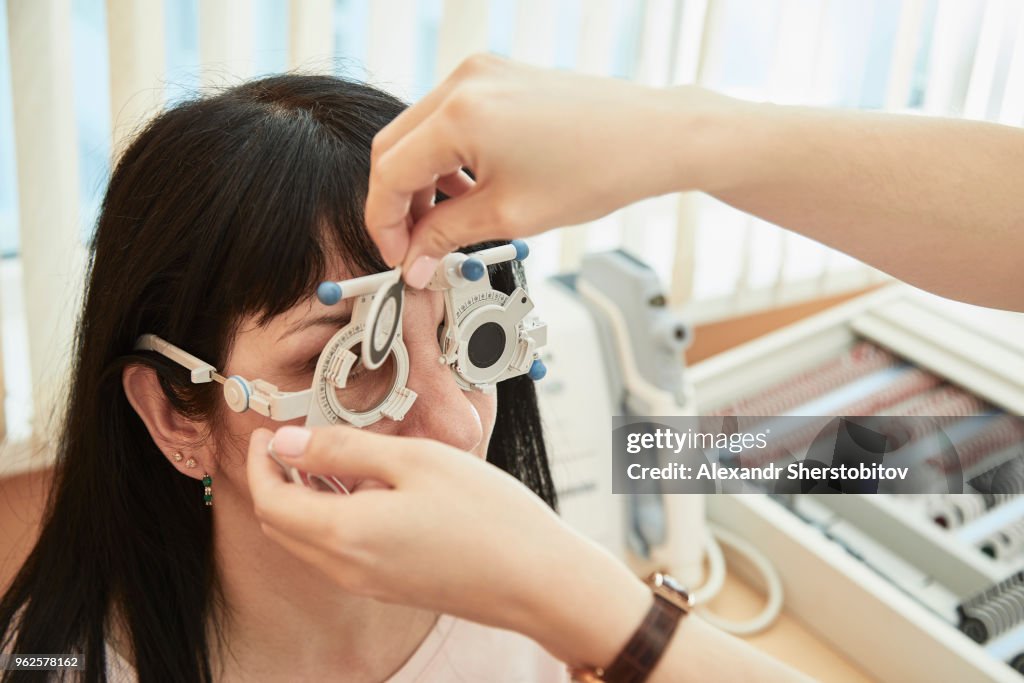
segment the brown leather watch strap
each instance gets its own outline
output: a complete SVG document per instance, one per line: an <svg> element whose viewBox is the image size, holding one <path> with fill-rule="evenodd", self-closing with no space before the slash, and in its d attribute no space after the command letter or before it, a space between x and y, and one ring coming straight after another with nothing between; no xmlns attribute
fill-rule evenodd
<svg viewBox="0 0 1024 683"><path fill-rule="evenodd" d="M688 614L693 604L692 598L684 588L669 575L655 572L647 580L653 591L654 600L643 621L611 665L605 671L598 667L568 667L573 681L588 683L604 682L609 683L643 683L654 669L673 635L682 617Z"/></svg>
<svg viewBox="0 0 1024 683"><path fill-rule="evenodd" d="M678 606L661 596L656 594L652 605L640 626L616 659L604 673L603 679L609 683L643 683L648 677L660 658L685 612Z"/></svg>
<svg viewBox="0 0 1024 683"><path fill-rule="evenodd" d="M654 595L654 600L632 638L606 670L569 668L574 681L605 681L609 683L643 683L654 669L677 628L682 617L688 613L693 603L688 593L670 575L654 571L647 580Z"/></svg>

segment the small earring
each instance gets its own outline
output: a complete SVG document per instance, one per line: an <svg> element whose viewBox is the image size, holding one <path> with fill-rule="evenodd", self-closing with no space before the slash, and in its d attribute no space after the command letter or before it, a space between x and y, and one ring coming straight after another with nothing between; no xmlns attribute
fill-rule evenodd
<svg viewBox="0 0 1024 683"><path fill-rule="evenodd" d="M188 469L194 468L197 466L197 462L194 457L190 456L186 462L185 464L186 468L190 468Z"/></svg>
<svg viewBox="0 0 1024 683"><path fill-rule="evenodd" d="M179 452L175 452L172 456L176 463L177 462L181 462L183 458L183 455Z"/></svg>
<svg viewBox="0 0 1024 683"><path fill-rule="evenodd" d="M212 476L205 472L202 481L204 488L204 492L203 499L206 506L213 506L212 483Z"/></svg>

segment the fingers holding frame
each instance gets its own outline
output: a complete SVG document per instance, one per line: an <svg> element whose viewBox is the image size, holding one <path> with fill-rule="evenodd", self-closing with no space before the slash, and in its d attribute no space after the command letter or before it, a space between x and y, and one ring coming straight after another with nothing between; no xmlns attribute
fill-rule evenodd
<svg viewBox="0 0 1024 683"><path fill-rule="evenodd" d="M442 177L457 176L465 163L456 138L457 133L440 111L430 116L421 124L398 140L384 152L375 155L372 163L367 197L365 217L367 228L375 240L383 230L400 225L408 213L413 196L418 191L435 188ZM465 179L459 183L465 185Z"/></svg>
<svg viewBox="0 0 1024 683"><path fill-rule="evenodd" d="M318 474L342 477L371 478L393 487L399 483L405 462L409 458L407 438L381 434L347 425L336 425L311 430L311 437L301 457L291 459L292 464L302 470Z"/></svg>
<svg viewBox="0 0 1024 683"><path fill-rule="evenodd" d="M247 465L247 474L257 520L299 543L340 556L357 551L358 540L354 530L365 529L377 514L371 510L378 508L368 499L390 494L387 490L358 491L350 496L315 491L289 481L279 467L269 456L268 448L274 433L258 428L251 437ZM312 430L310 441L302 457L286 459L289 464L307 472L374 479L393 487L401 480L401 463L408 459L402 439L363 431L349 427L334 426Z"/></svg>

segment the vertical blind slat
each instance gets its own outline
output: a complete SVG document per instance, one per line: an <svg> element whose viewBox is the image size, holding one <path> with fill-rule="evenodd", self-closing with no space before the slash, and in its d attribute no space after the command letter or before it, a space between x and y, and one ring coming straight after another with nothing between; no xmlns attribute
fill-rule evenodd
<svg viewBox="0 0 1024 683"><path fill-rule="evenodd" d="M1024 12L1021 12L1018 23L1017 31L1001 106L998 119L1000 123L1017 126L1024 124Z"/></svg>
<svg viewBox="0 0 1024 683"><path fill-rule="evenodd" d="M985 8L978 42L978 46L968 85L963 114L967 118L979 119L984 118L992 92L997 68L1004 23L1007 17L1007 6L1005 0L989 0Z"/></svg>
<svg viewBox="0 0 1024 683"><path fill-rule="evenodd" d="M3 335L2 324L0 324L0 444L3 443L6 437L6 385L4 375L4 363L5 359L2 357L3 341Z"/></svg>
<svg viewBox="0 0 1024 683"><path fill-rule="evenodd" d="M679 84L696 83L698 75L698 67L700 63L704 45L705 26L708 10L709 0L683 0L681 19L681 25L677 27L677 37L672 75L672 84Z"/></svg>
<svg viewBox="0 0 1024 683"><path fill-rule="evenodd" d="M565 228L560 232L559 261L559 272L569 272L579 269L586 250L586 241L589 224L582 224Z"/></svg>
<svg viewBox="0 0 1024 683"><path fill-rule="evenodd" d="M334 37L333 26L333 0L289 0L289 68L329 73L332 69Z"/></svg>
<svg viewBox="0 0 1024 683"><path fill-rule="evenodd" d="M611 69L611 57L613 50L615 31L613 20L613 5L611 0L591 0L580 5L579 43L577 47L576 64L576 71L593 75L608 75ZM559 267L561 271L566 272L578 269L585 251L591 224L583 224L561 231L559 249ZM607 218L608 224L620 218L616 216Z"/></svg>
<svg viewBox="0 0 1024 683"><path fill-rule="evenodd" d="M668 85L671 74L673 38L675 30L673 23L680 16L677 10L679 0L646 0L638 62L634 78L641 83L661 87Z"/></svg>
<svg viewBox="0 0 1024 683"><path fill-rule="evenodd" d="M886 98L886 109L901 109L907 106L913 80L915 63L920 43L920 39L925 7L925 0L903 0L896 33L893 53L890 64Z"/></svg>
<svg viewBox="0 0 1024 683"><path fill-rule="evenodd" d="M671 60L672 22L676 15L674 0L644 0L640 19L634 71L631 75L633 80L645 85L661 87L669 82ZM665 209L666 204L648 200L625 208L622 212L620 240L624 249L641 258L649 251L648 246L651 241L649 226L658 221L658 211Z"/></svg>
<svg viewBox="0 0 1024 683"><path fill-rule="evenodd" d="M478 0L444 0L442 18L438 36L438 50L435 77L435 82L439 83L445 79L458 64L471 54L486 51L488 47L488 35L489 3Z"/></svg>
<svg viewBox="0 0 1024 683"><path fill-rule="evenodd" d="M613 21L613 0L592 0L582 3L580 19L580 35L576 70L593 75L609 75L611 67L611 59L615 36L615 27Z"/></svg>
<svg viewBox="0 0 1024 683"><path fill-rule="evenodd" d="M962 111L980 27L982 5L978 3L963 3L958 0L939 0L929 59L928 85L925 98L925 111L940 115L957 115Z"/></svg>
<svg viewBox="0 0 1024 683"><path fill-rule="evenodd" d="M517 3L516 24L511 55L513 59L544 67L552 66L555 60L556 44L557 3L546 0L521 0Z"/></svg>
<svg viewBox="0 0 1024 683"><path fill-rule="evenodd" d="M681 307L693 298L694 285L696 238L702 195L695 192L686 192L679 195L676 210L676 238L672 263L672 275L669 287L670 304L674 307Z"/></svg>
<svg viewBox="0 0 1024 683"><path fill-rule="evenodd" d="M234 83L252 76L254 71L253 48L254 29L252 0L206 0L199 3L199 40L202 65L202 81L204 86L216 86Z"/></svg>
<svg viewBox="0 0 1024 683"><path fill-rule="evenodd" d="M367 68L370 80L376 85L406 99L411 97L416 74L415 63L418 43L416 30L417 10L417 0L371 0L369 7L369 38L367 44Z"/></svg>
<svg viewBox="0 0 1024 683"><path fill-rule="evenodd" d="M164 6L163 0L107 0L107 17L112 143L112 157L116 161L132 132L161 108L165 100L163 81L166 72Z"/></svg>
<svg viewBox="0 0 1024 683"><path fill-rule="evenodd" d="M15 131L22 272L33 402L32 434L39 440L50 436L51 412L65 387L67 361L73 323L79 300L82 251L78 228L79 202L76 128L73 107L56 105L67 102L68 93L73 92L71 54L67 47L71 42L71 9L69 1L7 0L14 127Z"/></svg>
<svg viewBox="0 0 1024 683"><path fill-rule="evenodd" d="M543 67L550 67L555 63L556 47L557 3L546 0L519 0L516 9L516 19L510 56L516 60ZM531 256L524 263L528 277L543 277L558 269L561 258L561 236L551 232L530 238Z"/></svg>
<svg viewBox="0 0 1024 683"><path fill-rule="evenodd" d="M818 97L815 88L821 76L817 66L822 64L823 36L827 34L828 7L821 3L810 3L806 0L783 0L772 63L768 96L770 100L787 103L813 101ZM809 250L802 237L765 222L753 220L748 223L748 231L769 232L779 245L779 255L772 291L776 306L787 296L787 274L810 261L824 271L828 249L822 246ZM750 241L746 241L744 267L741 277L745 290L752 290L753 275L751 271L757 259L763 258ZM805 274L799 280L817 285L821 277L810 277Z"/></svg>
<svg viewBox="0 0 1024 683"><path fill-rule="evenodd" d="M720 24L723 0L686 0L676 59L675 77L679 83L703 84L710 52L710 37ZM702 196L695 192L686 192L679 196L676 208L676 233L669 289L670 305L680 307L690 302L694 294L697 236Z"/></svg>

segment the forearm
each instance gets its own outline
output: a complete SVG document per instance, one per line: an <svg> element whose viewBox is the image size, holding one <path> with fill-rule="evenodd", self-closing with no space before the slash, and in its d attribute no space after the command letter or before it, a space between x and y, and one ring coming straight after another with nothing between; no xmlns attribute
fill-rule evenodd
<svg viewBox="0 0 1024 683"><path fill-rule="evenodd" d="M565 550L536 582L529 609L523 612L524 623L514 626L539 642L557 657L570 664L608 667L623 648L642 621L654 599L651 590L624 565L602 549L574 535L559 545ZM757 680L770 683L810 680L798 672L776 661L741 640L717 630L694 614L683 618L650 678L650 682L695 683L711 680L724 682Z"/></svg>
<svg viewBox="0 0 1024 683"><path fill-rule="evenodd" d="M715 628L695 615L691 615L680 623L662 658L649 679L651 683L699 682L712 680L723 683L754 681L762 683L809 683L812 679L765 654L747 643Z"/></svg>
<svg viewBox="0 0 1024 683"><path fill-rule="evenodd" d="M679 171L683 189L700 189L744 211L837 248L916 286L953 298L995 307L1024 311L1024 279L1020 275L1024 249L1024 130L981 122L757 104L734 100L693 88L680 88L666 92L693 121L701 139L694 140L681 131L677 151L686 166Z"/></svg>

